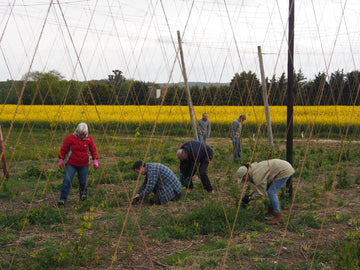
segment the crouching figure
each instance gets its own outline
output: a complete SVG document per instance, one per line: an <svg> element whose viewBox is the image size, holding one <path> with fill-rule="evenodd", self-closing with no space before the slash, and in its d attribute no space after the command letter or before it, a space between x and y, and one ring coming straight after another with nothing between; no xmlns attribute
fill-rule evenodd
<svg viewBox="0 0 360 270"><path fill-rule="evenodd" d="M278 159L265 160L267 161L249 163L241 167L236 171L236 176L239 184L243 182L250 182L253 186L253 192L249 195L245 195L242 199L242 204L246 205L252 200L259 199L267 194L269 198L270 202L266 215L266 217L273 217L272 219L266 222L266 224L278 224L281 220L281 211L277 193L280 189L291 177L295 171L291 164L286 161Z"/></svg>

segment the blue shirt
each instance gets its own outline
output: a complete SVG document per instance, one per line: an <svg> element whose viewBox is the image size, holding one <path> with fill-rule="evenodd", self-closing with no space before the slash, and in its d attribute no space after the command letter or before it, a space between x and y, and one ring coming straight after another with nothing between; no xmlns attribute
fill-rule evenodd
<svg viewBox="0 0 360 270"><path fill-rule="evenodd" d="M164 165L159 163L145 163L145 169L146 176L144 181L142 185L138 190L139 198L142 199L148 195L152 192L158 195L160 200L161 204L164 204L169 201L173 199L176 195L181 193L182 187L181 183L171 169Z"/></svg>

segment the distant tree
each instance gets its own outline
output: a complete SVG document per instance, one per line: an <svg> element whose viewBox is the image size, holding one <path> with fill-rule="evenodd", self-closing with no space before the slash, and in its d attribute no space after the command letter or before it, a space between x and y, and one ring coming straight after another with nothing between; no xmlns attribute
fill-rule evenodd
<svg viewBox="0 0 360 270"><path fill-rule="evenodd" d="M43 73L41 77L36 81L30 84L31 93L32 99L31 104L39 104L54 105L61 104L66 93L66 89L60 82L59 77L50 73Z"/></svg>
<svg viewBox="0 0 360 270"><path fill-rule="evenodd" d="M219 102L219 97L221 97L220 93L219 92L220 88L216 86L212 85L208 87L206 99L206 105L217 105L220 101Z"/></svg>
<svg viewBox="0 0 360 270"><path fill-rule="evenodd" d="M342 69L341 71L337 70L336 72L332 73L330 77L329 86L332 98L332 102L328 105L342 105L347 103L347 101L344 95L344 90L346 81L344 73Z"/></svg>
<svg viewBox="0 0 360 270"><path fill-rule="evenodd" d="M205 105L204 102L204 95L205 93L203 91L204 88L200 88L198 85L194 85L190 87L190 89L191 97L193 105ZM206 88L205 86L205 90L206 92Z"/></svg>
<svg viewBox="0 0 360 270"><path fill-rule="evenodd" d="M330 101L329 96L329 86L327 80L327 75L323 72L316 75L315 74L315 78L312 82L314 91L313 90L312 100L310 100L312 106L313 105L328 105Z"/></svg>
<svg viewBox="0 0 360 270"><path fill-rule="evenodd" d="M41 78L44 73L39 71L33 71L35 72L30 72L23 75L22 77L22 81L25 81L26 78L26 76L28 81L33 81L33 82L37 81Z"/></svg>
<svg viewBox="0 0 360 270"><path fill-rule="evenodd" d="M278 100L277 105L282 105L286 104L285 99L287 91L287 83L288 85L287 76L286 78L285 73L282 73L278 80Z"/></svg>
<svg viewBox="0 0 360 270"><path fill-rule="evenodd" d="M8 81L0 82L0 103L3 104L17 104L20 91L19 92L20 83L16 81L6 80Z"/></svg>
<svg viewBox="0 0 360 270"><path fill-rule="evenodd" d="M127 81L127 83L129 91L128 89L128 97L126 101L126 105L147 105L150 97L150 94L148 84L145 83L140 81L132 80Z"/></svg>
<svg viewBox="0 0 360 270"><path fill-rule="evenodd" d="M236 73L230 83L229 96L229 100L228 105L260 105L262 104L261 87L260 81L257 78L256 74L250 71L248 72L243 71L241 74Z"/></svg>
<svg viewBox="0 0 360 270"><path fill-rule="evenodd" d="M111 90L112 96L113 97L109 100L109 104L120 105L125 104L125 101L127 97L128 89L125 84L126 80L124 76L123 75L122 76L123 72L117 69L112 71L114 73L109 75L108 76L108 82Z"/></svg>
<svg viewBox="0 0 360 270"><path fill-rule="evenodd" d="M37 81L45 74L50 74L58 78L59 80L59 81L64 79L64 77L59 71L55 70L51 70L47 72L45 72L35 71L27 73L22 76L22 80L25 81L26 77L28 77L28 81L33 81L33 82Z"/></svg>
<svg viewBox="0 0 360 270"><path fill-rule="evenodd" d="M69 80L71 81L61 81L64 82L66 84L67 94L65 98L64 96L64 104L72 105L76 105L84 103L82 94L84 89L87 88L87 84L85 82L81 82L73 80Z"/></svg>
<svg viewBox="0 0 360 270"><path fill-rule="evenodd" d="M359 75L360 75L359 71L354 71L346 74L346 82L343 93L344 93L344 97L347 102L343 105L360 105L360 101L359 90L360 92L359 83Z"/></svg>
<svg viewBox="0 0 360 270"><path fill-rule="evenodd" d="M89 82L88 82L86 87L83 88L83 95L84 101L86 104L93 105L108 105L109 103L110 98L112 95L109 85L104 83L99 83L91 81Z"/></svg>
<svg viewBox="0 0 360 270"><path fill-rule="evenodd" d="M184 90L184 88L181 88L177 85L171 85L170 87L169 85L164 101L165 104L163 105L187 105L187 102Z"/></svg>
<svg viewBox="0 0 360 270"><path fill-rule="evenodd" d="M61 81L65 78L59 71L55 70L50 70L48 73L52 75L53 75L59 79L59 81Z"/></svg>
<svg viewBox="0 0 360 270"><path fill-rule="evenodd" d="M295 70L294 75L294 105L306 105L307 102L309 102L309 98L308 97L306 93L305 95L306 89L306 78L300 69L297 73ZM286 84L285 97L287 97L287 90L288 92L287 85ZM285 98L284 100L284 104L287 104L287 100Z"/></svg>
<svg viewBox="0 0 360 270"><path fill-rule="evenodd" d="M228 105L228 101L227 97L229 92L230 87L227 85L221 85L219 91L219 95L217 95L217 104L220 106L224 106Z"/></svg>

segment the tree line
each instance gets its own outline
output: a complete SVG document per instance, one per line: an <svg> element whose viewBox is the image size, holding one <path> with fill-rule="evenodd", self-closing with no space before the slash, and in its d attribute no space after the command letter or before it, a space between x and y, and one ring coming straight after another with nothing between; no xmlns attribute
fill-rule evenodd
<svg viewBox="0 0 360 270"><path fill-rule="evenodd" d="M107 79L84 82L72 80L66 81L58 71L50 71L46 73L33 72L19 81L13 81L9 80L0 82L0 104L49 105L76 105L80 104L99 105L188 105L184 87L178 84L162 85L125 78L121 70L113 70ZM328 76L324 73L318 73L314 79L307 80L301 71L294 73L295 82L294 87L294 105L348 105L360 105L359 90L359 72L355 71L348 73L339 70ZM252 106L263 105L262 88L261 83L254 72L244 72L236 73L229 84L203 86L195 85L190 87L191 96L193 105L234 106ZM266 78L266 83L269 104L274 106L287 104L287 79L284 73L279 77ZM161 89L162 95L158 98L153 94L155 89Z"/></svg>

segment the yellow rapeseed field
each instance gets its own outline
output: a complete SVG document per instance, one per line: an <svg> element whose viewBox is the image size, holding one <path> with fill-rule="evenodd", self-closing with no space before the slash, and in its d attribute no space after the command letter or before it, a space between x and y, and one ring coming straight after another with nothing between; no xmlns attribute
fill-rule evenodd
<svg viewBox="0 0 360 270"><path fill-rule="evenodd" d="M187 106L82 106L68 105L64 106L36 105L0 105L0 122L36 122L63 123L76 123L83 121L90 123L124 122L133 123L179 123L190 122L189 110ZM360 106L294 106L294 125L300 124L333 125L345 126L350 125L360 125ZM201 118L203 112L206 112L212 123L223 124L231 124L233 120L241 114L246 114L248 124L263 125L266 121L264 107L260 106L194 106L195 119ZM286 124L287 118L287 106L270 106L271 123L276 125L281 124Z"/></svg>

